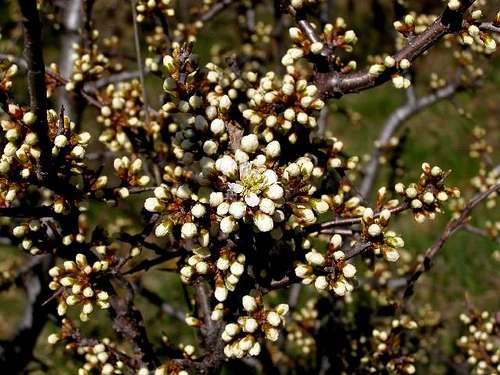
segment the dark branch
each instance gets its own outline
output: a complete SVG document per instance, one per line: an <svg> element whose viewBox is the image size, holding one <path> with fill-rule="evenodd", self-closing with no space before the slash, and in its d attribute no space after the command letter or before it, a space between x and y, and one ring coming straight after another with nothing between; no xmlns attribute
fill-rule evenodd
<svg viewBox="0 0 500 375"><path fill-rule="evenodd" d="M22 23L24 31L24 37L25 57L27 62L28 72L28 81L31 111L35 114L36 118L35 122L32 126L38 137L38 141L41 149L38 174L41 179L45 179L48 175L50 170L50 163L51 147L48 135L47 110L47 94L45 82L45 67L43 57L41 37L41 24L37 8L37 4L35 0L20 0L18 1L22 16Z"/></svg>
<svg viewBox="0 0 500 375"><path fill-rule="evenodd" d="M396 62L396 67L401 60L406 59L411 62L428 50L446 35L452 33L459 31L462 25L464 14L474 1L469 0L467 1L462 1L459 10L452 10L447 7L442 14L423 32L408 39L407 44L400 50L392 56ZM378 76L371 74L367 71L347 74L343 74L338 72L316 73L316 79L317 85L325 98L338 98L346 94L359 92L379 85L389 80L397 68L388 68L382 74Z"/></svg>

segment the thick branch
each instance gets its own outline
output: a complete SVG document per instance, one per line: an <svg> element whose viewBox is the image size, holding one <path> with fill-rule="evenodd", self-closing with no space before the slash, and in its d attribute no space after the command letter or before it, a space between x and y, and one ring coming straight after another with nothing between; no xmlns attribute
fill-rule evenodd
<svg viewBox="0 0 500 375"><path fill-rule="evenodd" d="M31 111L36 115L36 121L32 126L38 137L38 141L41 149L41 154L39 166L39 177L45 179L49 173L51 148L48 135L46 86L45 83L45 69L42 50L41 33L41 24L35 0L19 0L18 2L21 10L24 33L25 56L27 61L28 71L27 72Z"/></svg>
<svg viewBox="0 0 500 375"><path fill-rule="evenodd" d="M387 146L391 138L401 126L413 116L439 101L449 98L455 94L461 87L458 82L454 82L440 89L434 93L416 100L409 100L403 105L396 109L388 118L384 124L376 142L376 146L372 153L370 161L365 168L364 175L359 191L363 198L367 198L372 188L377 176L380 164L379 161L383 148Z"/></svg>
<svg viewBox="0 0 500 375"><path fill-rule="evenodd" d="M155 368L159 363L151 343L149 340L142 315L135 305L133 300L134 294L131 286L126 280L122 280L125 288L125 293L121 296L114 294L111 299L112 312L113 316L113 326L115 330L132 343L137 354L141 362L141 367L146 364L149 369Z"/></svg>
<svg viewBox="0 0 500 375"><path fill-rule="evenodd" d="M428 50L446 35L460 30L464 14L474 1L470 0L466 1L462 1L459 9L454 11L447 7L440 17L439 17L424 32L409 38L407 45L393 55L397 66L400 61L405 59L413 61ZM385 72L378 76L369 73L368 71L346 74L336 72L320 73L316 73L316 81L319 88L325 98L338 98L346 94L358 92L377 86L389 80L397 68L385 69Z"/></svg>

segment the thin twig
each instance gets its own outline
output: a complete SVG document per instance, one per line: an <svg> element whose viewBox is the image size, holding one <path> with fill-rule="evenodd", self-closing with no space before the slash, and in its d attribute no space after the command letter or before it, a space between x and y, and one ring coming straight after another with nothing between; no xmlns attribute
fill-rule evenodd
<svg viewBox="0 0 500 375"><path fill-rule="evenodd" d="M216 2L208 11L203 14L200 18L201 21L204 22L208 21L213 18L220 12L223 10L232 3L237 1L233 0L223 0Z"/></svg>
<svg viewBox="0 0 500 375"><path fill-rule="evenodd" d="M342 226L350 226L358 224L362 222L362 217L353 217L355 218L337 219L323 223L315 224L308 226L303 230L308 233L313 233L325 230L326 229ZM390 209L391 213L394 214L404 211L409 208L409 204L404 203L394 208ZM378 212L373 216L377 217L381 214Z"/></svg>
<svg viewBox="0 0 500 375"><path fill-rule="evenodd" d="M122 72L111 75L107 77L104 77L94 82L96 89L100 89L107 86L107 85L129 80L137 78L140 78L140 71L124 71L126 72Z"/></svg>
<svg viewBox="0 0 500 375"><path fill-rule="evenodd" d="M499 33L500 35L500 26L494 24L490 22L484 22L478 25L478 26L480 30L493 32L495 33Z"/></svg>
<svg viewBox="0 0 500 375"><path fill-rule="evenodd" d="M403 302L406 302L413 293L415 284L424 272L428 271L431 268L433 259L449 238L466 223L472 210L494 192L500 191L500 182L486 191L476 194L466 205L459 217L449 222L441 235L433 245L425 252L423 260L419 263L413 272L407 280L406 286L402 294Z"/></svg>
<svg viewBox="0 0 500 375"><path fill-rule="evenodd" d="M65 5L64 17L62 19L63 30L61 40L61 51L59 59L59 67L61 76L69 79L71 75L73 66L73 45L80 40L79 30L82 18L81 13L82 0L70 0ZM64 107L68 117L77 123L79 123L74 110L74 103L68 92L64 87L60 87L57 94L57 108Z"/></svg>

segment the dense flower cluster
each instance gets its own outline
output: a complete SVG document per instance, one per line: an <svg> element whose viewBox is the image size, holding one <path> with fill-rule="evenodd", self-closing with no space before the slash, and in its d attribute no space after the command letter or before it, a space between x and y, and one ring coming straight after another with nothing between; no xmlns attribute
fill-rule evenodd
<svg viewBox="0 0 500 375"><path fill-rule="evenodd" d="M86 322L93 311L95 305L102 309L109 309L109 293L97 286L100 277L109 269L111 259L104 257L100 260L96 260L93 264L89 264L85 255L81 254L77 254L74 261L65 261L62 266L55 266L49 270L49 275L53 278L49 286L51 290L57 290L59 294L58 314L62 316L66 314L68 306L81 305L80 319ZM100 246L95 250L104 256L106 253L106 246Z"/></svg>
<svg viewBox="0 0 500 375"><path fill-rule="evenodd" d="M224 352L227 357L231 357L242 358L246 356L258 356L261 351L261 345L258 340L261 335L271 342L278 341L280 330L284 323L284 318L289 309L288 305L282 303L273 309L264 309L256 298L246 294L242 299L242 304L246 314L239 317L236 323L230 323L226 324L222 333L222 339L226 344L224 348Z"/></svg>
<svg viewBox="0 0 500 375"><path fill-rule="evenodd" d="M54 301L61 329L47 337L50 344L65 343L65 348L83 361L78 374L171 374L212 373L243 358L283 370L296 366L298 373L328 372L374 374L415 374L418 364L430 361L435 334L442 321L431 309L407 305L417 279L428 269L437 250L428 251L423 260L407 249L395 218L408 210L419 224L443 212L448 202L456 220L485 198L489 208L495 207L500 173L492 161L493 149L481 128L476 128L470 153L481 165L471 184L477 192L490 194L468 202L444 182L450 173L425 161L417 181L409 183L395 171L388 185L371 192L358 192L357 185L369 175L370 159L351 153L352 147L327 131L333 108L327 101L389 81L398 89L408 89L408 113L394 116L401 122L439 98L451 82L437 73L430 74L431 99L419 100L413 90L415 59L442 38L460 70L453 90L472 88L485 75L475 57L492 55L497 46L493 33L500 25L500 14L486 26L480 6L454 0L448 1L442 16L412 13L397 1L397 53L368 56L366 71L359 71L353 52L360 36L341 17L315 24L314 15L330 5L320 0L274 1L275 18L262 16L266 2L205 0L187 8L187 3L168 0L139 0L131 4L136 52L141 61L140 29L144 28L148 55L135 72L122 72L130 64L123 51L119 51L121 26L99 42L100 33L91 21L93 1L84 2L85 18L70 57L71 72L63 78L56 63L47 65L45 77L33 78L33 58L44 68L43 53L27 53L22 65L0 60L0 233L5 240L40 258L30 271L1 270L0 290L19 283L38 266L51 280L39 288L48 306ZM457 341L476 375L499 373L498 321L484 313L461 317L469 331ZM218 42L202 52L204 25L227 7L238 12L233 22L242 38L237 47ZM97 331L100 323L96 309L107 310L114 333L108 338L87 338L78 330L78 324ZM394 133L385 144L375 144L374 166L387 165L387 155L401 151L400 138ZM28 71L31 105L16 104L14 83L21 68ZM172 344L163 331L163 313L182 323ZM70 105L92 106L86 113L53 107L52 94ZM500 223L490 221L476 231L497 239ZM180 279L179 301L171 305L164 297ZM454 230L469 225L466 217L437 242L441 247ZM336 109L354 121L359 117L340 105ZM159 312L142 314L140 308L148 302ZM79 320L72 321L72 306L78 307ZM153 268L159 272L151 279L142 275ZM22 9L30 3L38 20L36 3L26 0ZM155 329L145 328L145 321L155 320ZM161 331L161 347L147 336L157 337ZM46 91L37 97L36 84ZM91 114L96 116L89 126L85 121Z"/></svg>

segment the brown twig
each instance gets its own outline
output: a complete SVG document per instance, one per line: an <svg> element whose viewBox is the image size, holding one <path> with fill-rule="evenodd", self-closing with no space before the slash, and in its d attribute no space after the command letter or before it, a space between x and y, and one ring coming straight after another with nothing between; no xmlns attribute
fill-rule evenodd
<svg viewBox="0 0 500 375"><path fill-rule="evenodd" d="M326 229L342 226L349 226L358 224L362 222L362 217L353 217L355 218L337 219L323 223L311 225L305 228L305 232L309 233L313 233L325 230ZM390 209L391 213L394 214L404 211L409 208L409 204L404 203L394 208ZM373 216L377 217L381 214L378 212Z"/></svg>
<svg viewBox="0 0 500 375"><path fill-rule="evenodd" d="M406 59L412 62L432 47L446 35L461 30L463 18L465 13L474 1L468 0L462 1L458 10L452 10L447 7L439 17L422 33L409 38L406 45L392 56L396 62L396 67L401 60ZM346 94L359 92L379 85L389 80L391 76L396 70L396 68L388 68L385 72L378 76L371 74L367 71L345 74L337 72L320 72L316 73L316 83L324 98L338 98Z"/></svg>
<svg viewBox="0 0 500 375"><path fill-rule="evenodd" d="M466 224L467 221L472 210L492 193L500 191L500 183L498 183L485 191L477 194L468 202L459 217L450 221L441 235L433 245L425 252L423 260L418 264L413 272L407 280L406 286L402 294L403 303L410 298L414 291L414 286L423 273L427 271L431 268L433 259L451 236L459 229Z"/></svg>
<svg viewBox="0 0 500 375"><path fill-rule="evenodd" d="M153 346L149 340L141 313L134 304L133 299L134 294L131 286L125 279L120 279L125 289L124 295L117 295L115 291L111 299L111 310L113 317L113 326L115 330L134 345L137 356L138 355L140 367L147 366L150 370L159 365L159 361L155 354Z"/></svg>

